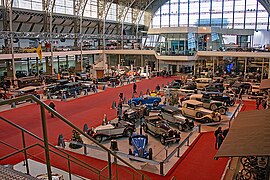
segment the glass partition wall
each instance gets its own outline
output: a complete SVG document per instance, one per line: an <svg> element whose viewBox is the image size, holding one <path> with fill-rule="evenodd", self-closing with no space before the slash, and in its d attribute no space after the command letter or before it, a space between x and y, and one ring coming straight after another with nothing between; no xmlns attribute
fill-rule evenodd
<svg viewBox="0 0 270 180"><path fill-rule="evenodd" d="M156 50L156 52L160 55L168 55L173 56L175 55L180 56L190 56L194 55L196 51L210 51L215 50L213 51L221 50L223 47L222 35L218 33L205 34L201 34L190 32L189 33L185 33L173 34L172 33L157 35L148 35L148 37L146 41L145 42L145 49L149 49L151 46L151 48Z"/></svg>

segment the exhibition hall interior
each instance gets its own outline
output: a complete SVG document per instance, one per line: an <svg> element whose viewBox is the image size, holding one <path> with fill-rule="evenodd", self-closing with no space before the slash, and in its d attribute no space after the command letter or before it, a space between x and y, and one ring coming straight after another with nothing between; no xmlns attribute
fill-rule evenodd
<svg viewBox="0 0 270 180"><path fill-rule="evenodd" d="M58 180L181 180L270 180L270 22L270 0L0 0L0 180L30 179Z"/></svg>

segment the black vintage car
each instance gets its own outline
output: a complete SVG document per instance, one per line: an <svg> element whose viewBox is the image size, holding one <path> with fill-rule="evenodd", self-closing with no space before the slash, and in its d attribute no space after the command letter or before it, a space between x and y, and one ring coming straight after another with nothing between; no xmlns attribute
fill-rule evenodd
<svg viewBox="0 0 270 180"><path fill-rule="evenodd" d="M126 109L123 113L123 119L124 121L128 121L134 123L138 120L142 118L146 115L147 115L147 111L146 106L142 105L143 106L137 106Z"/></svg>
<svg viewBox="0 0 270 180"><path fill-rule="evenodd" d="M204 91L209 92L223 92L224 90L223 84L221 83L213 83L215 84L207 85L204 89Z"/></svg>
<svg viewBox="0 0 270 180"><path fill-rule="evenodd" d="M159 137L160 139L161 144L165 145L166 143L171 142L179 142L181 138L180 133L180 131L174 130L159 116L147 116L149 117L145 117L145 121L142 124L143 128L146 133L148 132L155 136Z"/></svg>
<svg viewBox="0 0 270 180"><path fill-rule="evenodd" d="M235 98L234 98L227 96L220 92L202 92L203 96L202 99L208 99L218 101L224 102L224 105L227 106L233 106L235 103Z"/></svg>

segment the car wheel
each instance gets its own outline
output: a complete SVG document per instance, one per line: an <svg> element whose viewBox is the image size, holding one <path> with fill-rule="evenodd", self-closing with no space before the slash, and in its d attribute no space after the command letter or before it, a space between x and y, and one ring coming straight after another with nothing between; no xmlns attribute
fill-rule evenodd
<svg viewBox="0 0 270 180"><path fill-rule="evenodd" d="M130 137L131 137L133 133L131 129L128 129L127 131L126 129L125 136Z"/></svg>
<svg viewBox="0 0 270 180"><path fill-rule="evenodd" d="M211 121L211 119L209 118L205 118L204 122L206 123L210 123Z"/></svg>
<svg viewBox="0 0 270 180"><path fill-rule="evenodd" d="M95 138L96 141L100 143L102 142L103 138L101 135L97 135Z"/></svg>
<svg viewBox="0 0 270 180"><path fill-rule="evenodd" d="M136 103L134 102L133 102L129 105L132 107L136 107Z"/></svg>
<svg viewBox="0 0 270 180"><path fill-rule="evenodd" d="M224 115L226 114L226 112L225 108L221 108L217 111L221 114Z"/></svg>
<svg viewBox="0 0 270 180"><path fill-rule="evenodd" d="M166 141L165 143L165 136L162 135L160 138L160 141L162 145L165 145Z"/></svg>
<svg viewBox="0 0 270 180"><path fill-rule="evenodd" d="M178 126L179 131L183 131L184 129L182 125L180 123Z"/></svg>
<svg viewBox="0 0 270 180"><path fill-rule="evenodd" d="M147 125L143 125L143 129L146 134L148 130Z"/></svg>
<svg viewBox="0 0 270 180"><path fill-rule="evenodd" d="M203 116L202 113L198 112L197 114L196 112L196 118L201 118Z"/></svg>
<svg viewBox="0 0 270 180"><path fill-rule="evenodd" d="M153 152L152 148L149 148L149 160L152 160L153 156Z"/></svg>
<svg viewBox="0 0 270 180"><path fill-rule="evenodd" d="M153 106L158 106L159 103L156 101L153 103Z"/></svg>
<svg viewBox="0 0 270 180"><path fill-rule="evenodd" d="M228 104L231 106L234 106L235 102L236 101L232 101Z"/></svg>
<svg viewBox="0 0 270 180"><path fill-rule="evenodd" d="M210 108L213 112L214 111L218 108L216 104L211 104Z"/></svg>

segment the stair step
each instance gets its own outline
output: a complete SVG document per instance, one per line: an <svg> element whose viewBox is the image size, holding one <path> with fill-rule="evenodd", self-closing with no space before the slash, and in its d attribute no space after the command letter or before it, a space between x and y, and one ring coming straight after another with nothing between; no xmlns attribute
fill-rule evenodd
<svg viewBox="0 0 270 180"><path fill-rule="evenodd" d="M21 172L11 169L13 168L2 166L4 165L0 165L0 179L3 180L37 180L39 179L25 174Z"/></svg>

